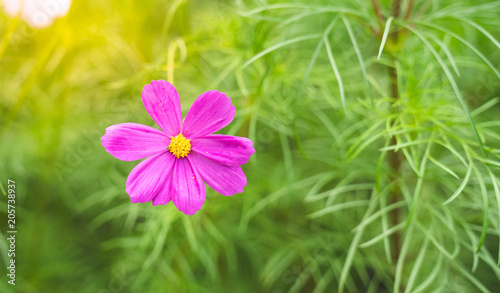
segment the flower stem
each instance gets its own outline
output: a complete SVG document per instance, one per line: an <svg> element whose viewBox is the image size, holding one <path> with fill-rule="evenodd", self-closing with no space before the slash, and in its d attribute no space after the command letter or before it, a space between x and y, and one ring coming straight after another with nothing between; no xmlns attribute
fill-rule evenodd
<svg viewBox="0 0 500 293"><path fill-rule="evenodd" d="M409 0L407 6L405 14L403 19L405 20L405 21L409 19L411 12L412 9L414 4L414 0Z"/></svg>
<svg viewBox="0 0 500 293"><path fill-rule="evenodd" d="M388 162L391 168L391 174L390 181L394 183L393 188L391 188L389 198L389 204L394 204L400 201L402 197L400 188L396 181L398 181L400 177L402 161L401 155L395 150L388 153ZM395 104L399 103L399 97L398 74L396 66L397 56L398 48L392 54L393 63L393 67L389 67L390 87L390 92ZM391 247L391 257L394 264L397 263L400 255L402 234L399 230L391 235L390 239ZM390 214L391 227L394 227L400 223L401 219L401 208L396 208ZM397 18L401 13L401 0L395 0L392 4L391 13L394 18ZM395 46L393 47L400 48L399 44L400 40L398 31L393 31L390 36L390 40ZM396 136L392 135L390 145L396 145L397 143ZM405 16L409 15L412 3L409 3ZM392 107L394 115L399 112L398 107ZM391 125L394 126L395 120L394 120Z"/></svg>
<svg viewBox="0 0 500 293"><path fill-rule="evenodd" d="M401 0L394 0L391 11L392 16L395 18L396 18L400 15L401 11Z"/></svg>
<svg viewBox="0 0 500 293"><path fill-rule="evenodd" d="M377 18L377 22L379 23L380 27L382 27L384 22L383 16L381 11L380 6L377 0L371 0L372 5L374 9L375 14Z"/></svg>
<svg viewBox="0 0 500 293"><path fill-rule="evenodd" d="M399 179L400 175L402 161L399 153L395 150L388 152L388 160L393 174L390 179L391 183ZM391 245L391 257L394 264L398 262L401 245L401 233L398 231L392 234L390 239ZM396 67L391 67L389 68L391 96L395 99L395 104L399 99L398 79ZM389 200L391 205L392 204L399 202L401 198L401 192L398 184L394 184L394 186L391 190ZM399 224L400 220L400 208L395 208L390 215L391 226L393 227ZM395 135L392 136L390 145L396 145L397 143ZM398 111L396 107L394 107L394 112Z"/></svg>

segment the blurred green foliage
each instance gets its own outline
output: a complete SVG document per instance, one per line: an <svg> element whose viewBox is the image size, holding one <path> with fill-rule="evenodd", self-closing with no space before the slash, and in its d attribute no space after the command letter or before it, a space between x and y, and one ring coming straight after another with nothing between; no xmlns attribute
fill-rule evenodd
<svg viewBox="0 0 500 293"><path fill-rule="evenodd" d="M4 188L8 178L17 181L17 292L334 292L343 290L349 292L495 292L500 287L499 249L500 157L499 112L500 1L402 1L402 14L388 22L394 0L379 1L383 17L379 22L370 0L315 1L311 4L279 1L205 1L197 0L103 1L74 1L69 14L45 30L33 30L23 23L1 14L0 25L6 49L0 57L0 119L1 123L0 168ZM154 126L139 97L143 86L155 78L172 81L180 94L184 114L198 95L213 88L228 93L237 110L235 120L220 133L250 137L257 151L244 169L249 181L244 193L227 198L207 189L207 199L202 210L192 217L182 214L172 205L131 204L125 189L126 176L137 162L122 162L109 155L99 143L108 125L131 121ZM0 256L6 264L5 220L1 220ZM3 278L0 287L1 292L16 292ZM6 219L6 201L1 201L0 214ZM398 222L393 221L394 210L400 210ZM397 98L390 89L397 80ZM404 13L410 5L411 16L405 20ZM400 161L396 170L389 157ZM392 242L397 234L402 243Z"/></svg>

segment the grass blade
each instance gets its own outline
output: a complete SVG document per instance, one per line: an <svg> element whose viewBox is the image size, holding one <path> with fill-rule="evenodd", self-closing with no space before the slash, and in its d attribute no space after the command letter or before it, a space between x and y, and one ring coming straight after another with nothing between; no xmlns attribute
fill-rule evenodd
<svg viewBox="0 0 500 293"><path fill-rule="evenodd" d="M386 42L390 29L391 24L394 18L392 17L394 16L390 16L387 20L384 31L381 43L379 50L377 59L379 60Z"/></svg>
<svg viewBox="0 0 500 293"><path fill-rule="evenodd" d="M430 36L437 45L438 43L438 45L444 53L450 62L451 65L458 77L459 75L460 77L460 73L452 54L451 53L446 45L440 40L436 37L432 35L430 35Z"/></svg>
<svg viewBox="0 0 500 293"><path fill-rule="evenodd" d="M315 218L323 216L327 214L335 212L339 210L355 207L365 206L369 204L369 201L364 200L362 201L354 201L337 204L333 206L328 207L313 213L308 216L310 218Z"/></svg>
<svg viewBox="0 0 500 293"><path fill-rule="evenodd" d="M407 232L404 237L404 241L402 245L396 267L395 278L393 288L393 292L399 292L403 269L405 262L406 255L411 244L411 237L413 233L413 225L411 225L407 231Z"/></svg>
<svg viewBox="0 0 500 293"><path fill-rule="evenodd" d="M422 291L427 288L434 280L439 273L440 275L441 270L442 260L442 254L439 254L439 257L436 264L435 264L433 269L429 274L424 281L420 283L420 284L413 292L415 293L420 292L424 292L426 291Z"/></svg>
<svg viewBox="0 0 500 293"><path fill-rule="evenodd" d="M470 162L467 170L464 179L459 187L451 197L442 204L445 205L449 203L455 199L463 190L467 184L469 180L471 174L472 168L472 162Z"/></svg>
<svg viewBox="0 0 500 293"><path fill-rule="evenodd" d="M499 214L500 215L500 189L497 182L496 178L493 173L489 167L487 167L492 183L494 190L495 195L497 202L497 207L499 211ZM498 253L499 251L497 265L499 265L500 267L500 216L498 218L499 240L498 249Z"/></svg>
<svg viewBox="0 0 500 293"><path fill-rule="evenodd" d="M443 164L441 163L436 159L431 156L429 156L429 160L434 163L434 164L448 173L457 179L459 179L459 176L454 172Z"/></svg>
<svg viewBox="0 0 500 293"><path fill-rule="evenodd" d="M400 230L401 230L405 227L405 223L403 222L395 226L382 233L363 243L358 246L361 248L366 248L375 244L386 237Z"/></svg>
<svg viewBox="0 0 500 293"><path fill-rule="evenodd" d="M429 27L443 32L449 35L462 43L475 53L477 55L486 63L499 79L500 79L500 73L484 54L483 54L475 47L469 42L457 34L443 27L434 24L417 22L420 26L421 25Z"/></svg>
<svg viewBox="0 0 500 293"><path fill-rule="evenodd" d="M262 51L251 58L241 66L241 70L242 69L246 67L260 58L273 51L291 44L300 42L308 40L315 39L319 38L323 36L322 34L310 34L308 35L302 36L290 39L276 44Z"/></svg>
<svg viewBox="0 0 500 293"><path fill-rule="evenodd" d="M350 24L347 18L343 16L341 16L342 19L346 27L346 29L353 45L356 54L361 68L363 77L365 82L367 91L368 91L368 95L370 98L372 106L374 106L374 102L370 84L367 77L367 73L365 64L363 60L363 57L360 50L353 32Z"/></svg>
<svg viewBox="0 0 500 293"><path fill-rule="evenodd" d="M426 250L428 245L429 239L425 238L419 252L414 265L411 272L404 292L407 293L412 292L411 290L412 288L421 266L423 260L425 255L426 255Z"/></svg>
<svg viewBox="0 0 500 293"><path fill-rule="evenodd" d="M346 106L345 101L345 97L344 88L341 76L339 72L332 53L331 47L329 41L326 37L323 37L323 41L325 45L330 63L338 83L343 109L345 114L347 114Z"/></svg>
<svg viewBox="0 0 500 293"><path fill-rule="evenodd" d="M485 103L471 112L472 116L476 116L491 108L497 104L500 100L498 97L496 97Z"/></svg>
<svg viewBox="0 0 500 293"><path fill-rule="evenodd" d="M302 82L302 91L307 80L318 57L320 51L323 46L324 42L324 37L328 35L338 20L338 16L336 16L328 26L323 35L323 38L321 38L312 56L305 73Z"/></svg>
<svg viewBox="0 0 500 293"><path fill-rule="evenodd" d="M381 182L381 178L382 169L385 159L387 152L388 151L381 151L381 152L377 166L375 178L375 187L378 193L380 194L381 190L381 186L380 188ZM388 137L385 142L384 147L387 147L390 143L391 139L392 138Z"/></svg>
<svg viewBox="0 0 500 293"><path fill-rule="evenodd" d="M339 7L312 6L310 3L298 3L294 4L284 3L277 3L279 4L264 5L248 11L244 11L240 12L240 15L247 17L258 13L271 10L282 9L286 9L309 10L315 10L322 13L339 13L350 14L358 16L367 19L369 18L364 14L359 11L351 9Z"/></svg>
<svg viewBox="0 0 500 293"><path fill-rule="evenodd" d="M407 25L403 24L403 26L410 31L422 41L429 50L434 56L442 68L451 84L454 91L464 111L473 131L480 148L483 156L485 156L484 146L482 141L477 130L475 123L472 117L468 107L458 87L454 78L442 59L425 37L419 32Z"/></svg>
<svg viewBox="0 0 500 293"><path fill-rule="evenodd" d="M374 213L363 221L351 231L357 231L360 227L367 226L376 220L377 218L382 217L388 213L389 212L395 209L400 208L406 205L406 201L400 201L395 203L388 206L386 206L382 208L378 211ZM384 198L381 195L380 198Z"/></svg>
<svg viewBox="0 0 500 293"><path fill-rule="evenodd" d="M339 293L343 293L344 288L346 284L347 279L360 241L363 235L365 226L362 226L355 234L348 251L346 259L342 268L341 275L340 274L338 289ZM377 198L376 194L374 189L371 196L370 204L363 217L362 222L371 215L376 208Z"/></svg>
<svg viewBox="0 0 500 293"><path fill-rule="evenodd" d="M456 19L464 22L474 27L482 33L499 49L500 49L500 43L483 27L475 22L471 20L466 18L461 17Z"/></svg>
<svg viewBox="0 0 500 293"><path fill-rule="evenodd" d="M429 158L430 154L431 147L434 135L434 133L433 133L430 138L423 158L422 159L422 163L420 164L420 168L417 181L414 192L412 203L410 209L405 226L407 228L410 226L412 218L415 212L422 187L427 163L427 159Z"/></svg>
<svg viewBox="0 0 500 293"><path fill-rule="evenodd" d="M454 267L465 277L481 291L481 292L486 293L491 293L491 291L487 288L475 277L471 274L458 263L456 262L450 262L453 266Z"/></svg>
<svg viewBox="0 0 500 293"><path fill-rule="evenodd" d="M476 175L480 188L482 196L483 204L483 221L482 230L476 251L476 255L480 250L484 242L486 237L489 220L488 213L489 205L488 196L484 181L481 175L475 166L473 166L473 169Z"/></svg>
<svg viewBox="0 0 500 293"><path fill-rule="evenodd" d="M393 150L396 152L400 149L407 148L407 147L421 144L428 143L429 141L425 139L420 139L422 140L415 140L398 144L394 145L387 146L379 149L379 151L384 151Z"/></svg>
<svg viewBox="0 0 500 293"><path fill-rule="evenodd" d="M276 201L280 198L286 195L290 189L290 188L295 189L300 189L313 184L321 178L331 172L324 172L304 179L300 181L296 182L290 186L286 186L265 197L265 199L261 200L250 209L242 216L240 221L239 230L243 232L245 231L248 224L252 217L259 212L272 203Z"/></svg>

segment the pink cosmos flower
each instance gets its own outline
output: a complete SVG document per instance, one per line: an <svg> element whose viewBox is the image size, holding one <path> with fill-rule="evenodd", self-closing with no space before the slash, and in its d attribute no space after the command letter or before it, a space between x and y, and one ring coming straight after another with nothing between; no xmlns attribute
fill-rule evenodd
<svg viewBox="0 0 500 293"><path fill-rule="evenodd" d="M120 160L131 161L148 157L134 168L127 178L126 189L133 203L152 201L153 206L166 204L172 200L176 207L185 214L191 215L201 208L206 198L205 183L216 191L227 196L242 192L247 183L245 175L240 166L248 162L251 155L255 152L252 141L246 138L216 134L211 134L227 126L234 118L235 108L231 103L231 99L224 94L217 91L207 91L196 99L183 121L179 96L173 85L163 80L158 80L144 86L142 94L143 103L148 113L163 131L144 125L133 123L116 124L107 128L106 133L101 139L105 150Z"/></svg>
<svg viewBox="0 0 500 293"><path fill-rule="evenodd" d="M32 27L37 28L44 28L50 26L53 22L55 18L61 17L67 14L71 4L71 0L3 0L3 6L4 10L7 15L14 17L18 15Z"/></svg>

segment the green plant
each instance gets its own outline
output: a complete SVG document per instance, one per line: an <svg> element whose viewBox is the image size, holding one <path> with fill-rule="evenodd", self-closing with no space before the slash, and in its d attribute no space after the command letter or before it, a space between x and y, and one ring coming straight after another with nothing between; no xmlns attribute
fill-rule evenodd
<svg viewBox="0 0 500 293"><path fill-rule="evenodd" d="M293 61L295 70L303 74L302 83L297 88L293 103L301 105L294 108L294 135L298 146L305 158L331 163L333 171L321 174L305 197L305 201L316 203L316 211L309 216L316 221L324 219L324 225L340 219L355 230L347 254L342 256L342 262L326 268L307 282L295 283L293 289L309 285L317 289L329 282L338 284L339 292L347 286L350 291L379 290L381 285L389 291L413 292L433 290L465 291L478 289L489 293L496 281L483 280L482 276L487 269L499 278L500 269L494 255L498 255L499 247L493 248L494 234L498 239L500 198L498 172L499 163L497 122L493 119L499 98L491 98L498 90L498 64L492 63L500 47L493 34L498 33L494 16L500 9L500 2L477 4L470 2L450 3L422 1L373 1L370 7L366 1L338 1L317 5L286 3L264 5L246 13L250 17L268 20L284 39L253 57L246 66L271 53L275 59L293 58L293 51L277 53L277 49L300 43L302 51L313 39L318 42L307 66L300 67L298 60ZM315 118L327 132L309 131L312 127L303 127L304 120L310 123ZM486 91L485 96L476 96L458 85L475 85L475 90ZM274 281L278 280L279 274L274 271ZM314 17L314 25L305 21ZM362 285L355 284L359 278Z"/></svg>

